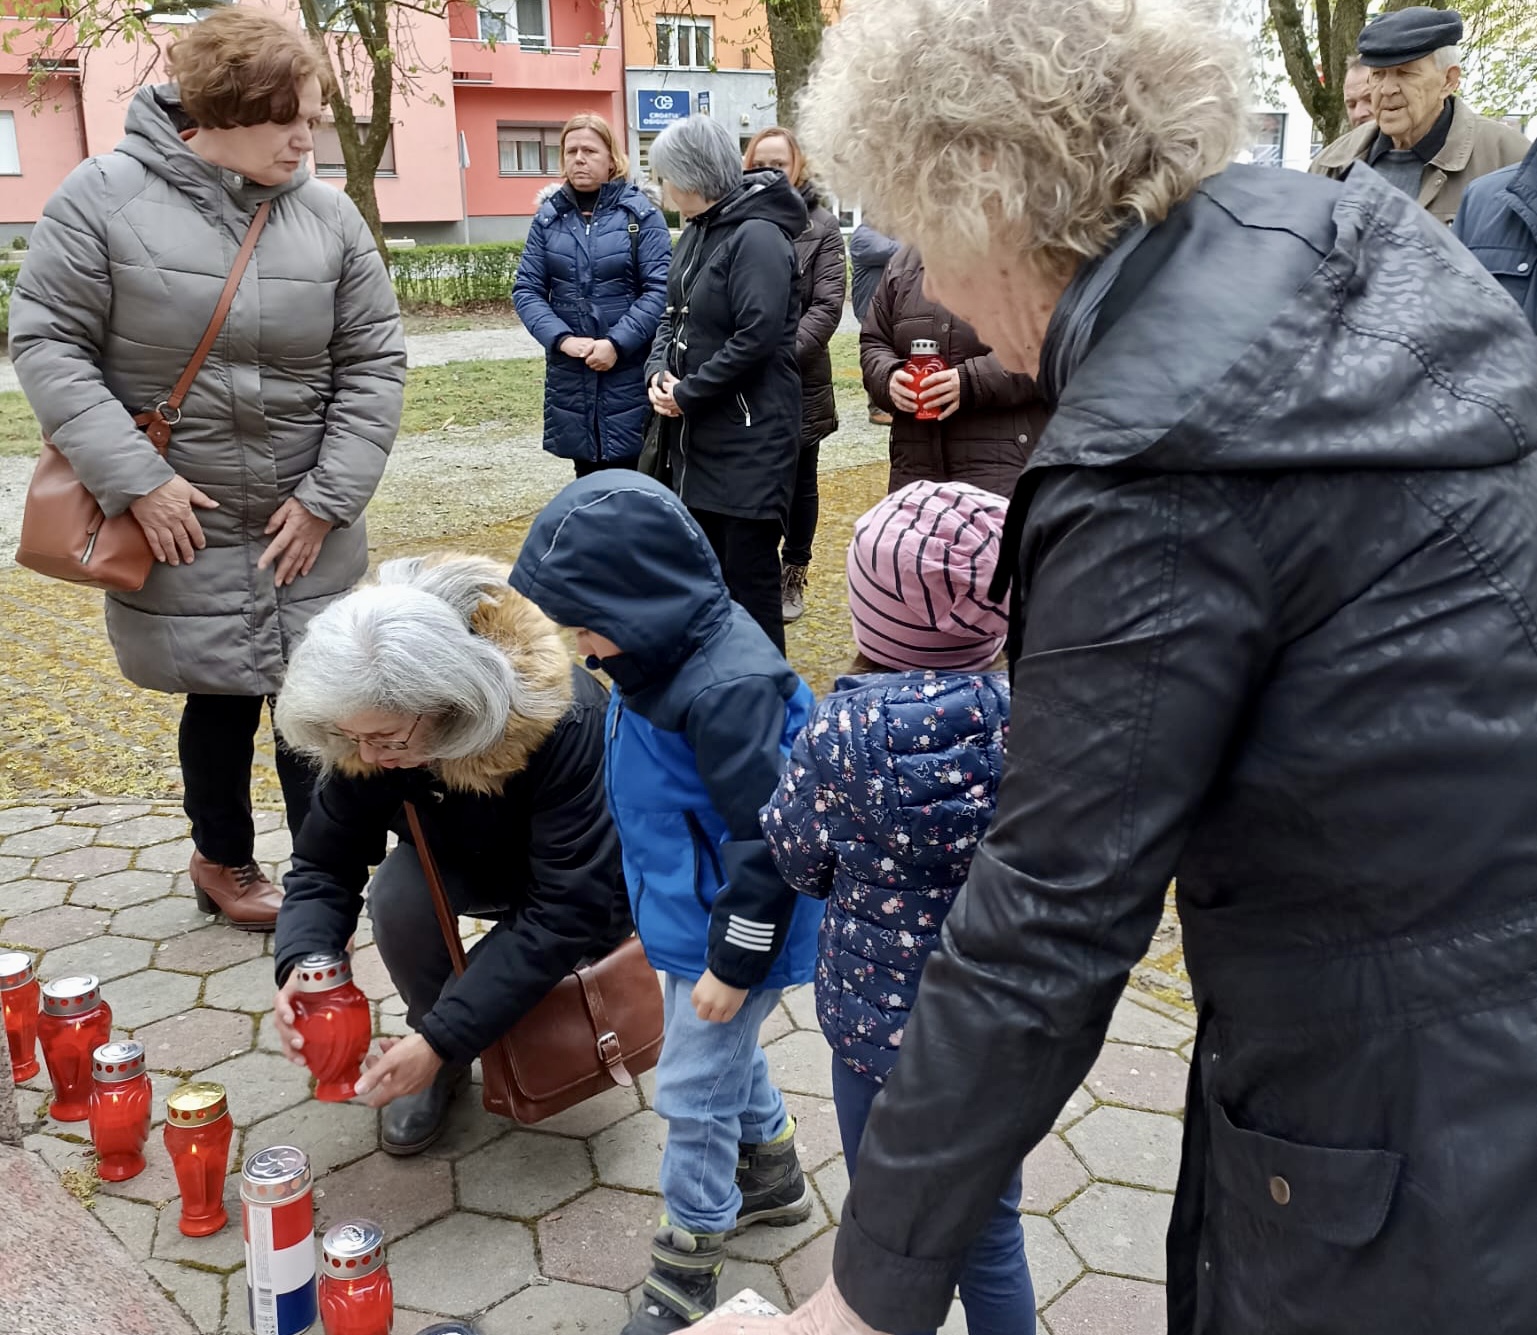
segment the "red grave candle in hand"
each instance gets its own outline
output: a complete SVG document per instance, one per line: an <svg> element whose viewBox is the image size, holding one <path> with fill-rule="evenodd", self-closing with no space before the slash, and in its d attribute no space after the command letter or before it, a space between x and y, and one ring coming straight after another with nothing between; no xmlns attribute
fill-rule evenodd
<svg viewBox="0 0 1537 1335"><path fill-rule="evenodd" d="M325 1335L390 1335L394 1324L393 1288L385 1259L382 1228L372 1221L356 1220L334 1225L323 1237L319 1290L319 1304Z"/></svg>
<svg viewBox="0 0 1537 1335"><path fill-rule="evenodd" d="M941 410L934 408L926 408L921 401L925 376L948 370L946 362L939 354L939 343L933 340L913 339L910 345L910 354L904 369L912 379L911 392L920 400L915 416L919 421L938 421L941 416Z"/></svg>
<svg viewBox="0 0 1537 1335"><path fill-rule="evenodd" d="M303 1039L301 1053L317 1083L315 1097L321 1101L338 1102L353 1098L363 1058L371 1040L372 1023L367 999L352 981L350 961L343 952L305 955L292 970L298 987L292 998L296 1028Z"/></svg>
<svg viewBox="0 0 1537 1335"><path fill-rule="evenodd" d="M203 1237L219 1231L228 1221L223 1195L233 1129L223 1086L210 1082L183 1084L168 1096L164 1141L173 1163L182 1202L179 1230L186 1236Z"/></svg>
<svg viewBox="0 0 1537 1335"><path fill-rule="evenodd" d="M19 1083L36 1075L41 1070L36 1055L40 997L40 989L35 977L31 957L23 952L2 952L0 956L0 1007L9 1049L13 1080Z"/></svg>
<svg viewBox="0 0 1537 1335"><path fill-rule="evenodd" d="M143 1045L133 1039L108 1043L97 1048L93 1055L93 1086L89 1106L90 1133L98 1156L98 1176L105 1181L126 1181L145 1169L143 1149L150 1130L152 1094Z"/></svg>
<svg viewBox="0 0 1537 1335"><path fill-rule="evenodd" d="M42 986L43 1013L38 1022L38 1033L55 1095L49 1109L50 1117L62 1122L85 1121L89 1115L89 1100L92 1087L92 1053L110 1040L112 1013L102 996L98 979L90 974L52 980Z"/></svg>

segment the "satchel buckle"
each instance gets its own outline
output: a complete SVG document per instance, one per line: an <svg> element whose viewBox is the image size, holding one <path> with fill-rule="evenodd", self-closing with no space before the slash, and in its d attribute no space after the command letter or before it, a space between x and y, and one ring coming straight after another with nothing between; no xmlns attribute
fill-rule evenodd
<svg viewBox="0 0 1537 1335"><path fill-rule="evenodd" d="M612 1066L616 1063L622 1061L622 1049L618 1035L611 1030L597 1036L597 1049L600 1059L605 1066Z"/></svg>

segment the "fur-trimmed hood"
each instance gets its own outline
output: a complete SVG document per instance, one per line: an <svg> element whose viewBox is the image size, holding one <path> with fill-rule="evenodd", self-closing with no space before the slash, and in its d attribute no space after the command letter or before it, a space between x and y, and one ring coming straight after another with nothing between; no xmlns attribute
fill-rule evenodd
<svg viewBox="0 0 1537 1335"><path fill-rule="evenodd" d="M499 792L511 776L521 773L568 712L573 702L573 659L554 622L525 597L504 584L488 590L469 621L471 631L497 645L515 672L519 689L499 744L479 754L437 761L430 767L449 790L490 795ZM355 749L336 763L336 770L355 778L380 773L379 767L363 762ZM430 564L467 559L459 553L435 555Z"/></svg>

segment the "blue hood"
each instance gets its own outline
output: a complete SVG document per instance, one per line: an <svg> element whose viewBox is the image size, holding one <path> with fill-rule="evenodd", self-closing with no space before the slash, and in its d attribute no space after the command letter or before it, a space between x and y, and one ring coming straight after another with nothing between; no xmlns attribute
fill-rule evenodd
<svg viewBox="0 0 1537 1335"><path fill-rule="evenodd" d="M560 625L585 628L611 639L648 678L677 665L698 649L731 614L732 604L716 558L702 530L673 492L651 478L632 472L599 472L568 485L540 512L525 541L508 582Z"/></svg>

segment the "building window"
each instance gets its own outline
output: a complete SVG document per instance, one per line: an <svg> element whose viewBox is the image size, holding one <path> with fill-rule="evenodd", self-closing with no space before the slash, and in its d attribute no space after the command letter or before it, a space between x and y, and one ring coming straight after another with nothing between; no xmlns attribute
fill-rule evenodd
<svg viewBox="0 0 1537 1335"><path fill-rule="evenodd" d="M230 3L237 3L239 0L223 0L223 3L201 6L196 6L177 12L156 13L151 16L149 21L160 24L188 24L202 21Z"/></svg>
<svg viewBox="0 0 1537 1335"><path fill-rule="evenodd" d="M713 38L713 19L708 18L660 16L656 21L656 65L660 67L679 68L709 68L712 64L714 47Z"/></svg>
<svg viewBox="0 0 1537 1335"><path fill-rule="evenodd" d="M10 111L0 111L0 175L21 175L21 169L14 113Z"/></svg>
<svg viewBox="0 0 1537 1335"><path fill-rule="evenodd" d="M319 177L345 177L346 167L335 123L328 121L318 126L314 133L314 155L315 174ZM397 174L392 130L375 173L375 177L392 177ZM360 140L368 136L370 121L358 120L356 124Z"/></svg>
<svg viewBox="0 0 1537 1335"><path fill-rule="evenodd" d="M560 149L560 127L556 125L520 125L498 124L499 171L501 175L559 176L561 172Z"/></svg>
<svg viewBox="0 0 1537 1335"><path fill-rule="evenodd" d="M527 49L543 49L549 46L549 28L545 0L488 0L478 11L480 41L489 43L516 41L520 47Z"/></svg>
<svg viewBox="0 0 1537 1335"><path fill-rule="evenodd" d="M1254 117L1254 137L1251 147L1252 160L1256 165L1282 166L1287 115L1283 112L1265 112Z"/></svg>

